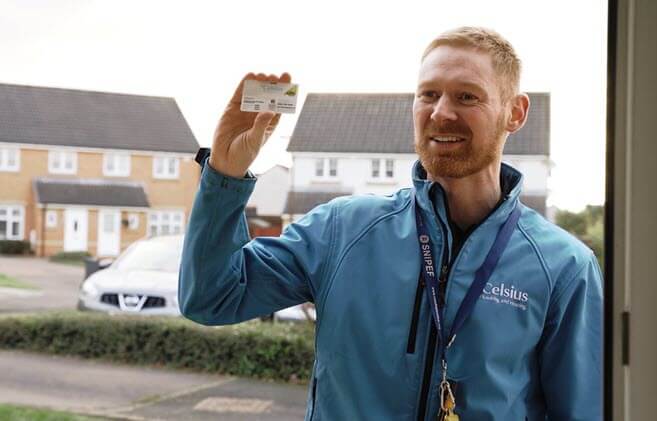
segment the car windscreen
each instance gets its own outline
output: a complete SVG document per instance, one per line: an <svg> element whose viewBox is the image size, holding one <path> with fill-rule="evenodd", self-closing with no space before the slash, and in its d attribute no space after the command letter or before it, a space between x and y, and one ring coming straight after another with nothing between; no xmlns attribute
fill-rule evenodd
<svg viewBox="0 0 657 421"><path fill-rule="evenodd" d="M127 249L112 265L115 269L123 271L142 270L151 270L171 272L178 272L180 264L182 251L182 240L180 241L141 241L134 244Z"/></svg>

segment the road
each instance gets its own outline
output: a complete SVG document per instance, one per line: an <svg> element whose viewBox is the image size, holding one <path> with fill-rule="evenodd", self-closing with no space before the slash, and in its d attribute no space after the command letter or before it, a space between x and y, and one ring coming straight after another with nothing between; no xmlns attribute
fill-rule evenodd
<svg viewBox="0 0 657 421"><path fill-rule="evenodd" d="M268 420L276 421L303 420L307 390L305 386L282 384L222 376L113 364L68 357L55 356L15 351L0 351L0 403L8 403L49 408L125 420L182 420L201 421L210 420L245 421Z"/></svg>
<svg viewBox="0 0 657 421"><path fill-rule="evenodd" d="M31 257L16 257L0 256L0 273L4 274L39 288L35 291L31 290L8 288L0 288L0 312L6 313L11 312L27 312L58 309L76 309L78 289L84 275L84 268L65 264L50 262L46 259Z"/></svg>

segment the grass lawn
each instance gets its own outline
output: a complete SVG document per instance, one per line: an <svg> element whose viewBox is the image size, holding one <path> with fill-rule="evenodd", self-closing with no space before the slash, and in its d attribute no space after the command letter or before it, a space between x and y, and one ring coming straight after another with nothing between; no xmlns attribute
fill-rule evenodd
<svg viewBox="0 0 657 421"><path fill-rule="evenodd" d="M56 411L44 409L40 409L4 404L0 404L0 420L23 421L76 421L109 420L106 418L90 417L78 415L72 413Z"/></svg>
<svg viewBox="0 0 657 421"><path fill-rule="evenodd" d="M35 287L24 282L0 273L0 287L9 288L32 289L39 289Z"/></svg>

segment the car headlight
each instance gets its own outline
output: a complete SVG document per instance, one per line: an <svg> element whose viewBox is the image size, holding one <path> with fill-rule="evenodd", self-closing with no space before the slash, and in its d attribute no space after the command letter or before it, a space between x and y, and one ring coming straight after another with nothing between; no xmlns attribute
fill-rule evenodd
<svg viewBox="0 0 657 421"><path fill-rule="evenodd" d="M98 290L91 282L84 282L82 286L81 290L83 294L89 296L93 296L98 295L99 291Z"/></svg>

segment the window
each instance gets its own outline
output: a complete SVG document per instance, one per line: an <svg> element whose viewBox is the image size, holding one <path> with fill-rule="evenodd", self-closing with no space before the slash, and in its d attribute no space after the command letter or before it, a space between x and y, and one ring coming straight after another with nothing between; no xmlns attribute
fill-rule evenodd
<svg viewBox="0 0 657 421"><path fill-rule="evenodd" d="M183 227L184 211L153 211L149 213L148 231L149 235L153 236L171 234L179 234L183 232Z"/></svg>
<svg viewBox="0 0 657 421"><path fill-rule="evenodd" d="M20 164L20 150L16 148L0 148L0 171L18 171Z"/></svg>
<svg viewBox="0 0 657 421"><path fill-rule="evenodd" d="M56 228L57 226L57 211L53 210L50 210L46 212L46 227L49 228Z"/></svg>
<svg viewBox="0 0 657 421"><path fill-rule="evenodd" d="M139 215L135 213L132 213L128 215L128 226L130 230L137 230L139 227Z"/></svg>
<svg viewBox="0 0 657 421"><path fill-rule="evenodd" d="M178 178L179 174L179 159L176 157L159 157L155 156L153 160L153 174L154 178L171 179Z"/></svg>
<svg viewBox="0 0 657 421"><path fill-rule="evenodd" d="M55 174L75 174L77 171L77 156L76 152L66 151L50 151L48 160L49 172Z"/></svg>
<svg viewBox="0 0 657 421"><path fill-rule="evenodd" d="M104 153L103 168L103 174L106 176L122 176L126 177L130 175L130 170L131 166L130 155L126 153Z"/></svg>
<svg viewBox="0 0 657 421"><path fill-rule="evenodd" d="M314 173L316 178L333 178L337 177L337 158L319 158L315 160L315 171Z"/></svg>
<svg viewBox="0 0 657 421"><path fill-rule="evenodd" d="M24 211L22 206L12 206L0 205L0 240L23 240Z"/></svg>
<svg viewBox="0 0 657 421"><path fill-rule="evenodd" d="M371 178L376 179L392 179L394 176L394 159L371 159Z"/></svg>

